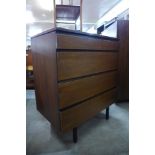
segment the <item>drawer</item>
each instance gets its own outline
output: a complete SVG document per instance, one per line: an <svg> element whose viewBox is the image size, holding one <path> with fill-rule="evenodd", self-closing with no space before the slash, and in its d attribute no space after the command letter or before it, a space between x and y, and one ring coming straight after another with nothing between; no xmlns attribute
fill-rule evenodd
<svg viewBox="0 0 155 155"><path fill-rule="evenodd" d="M80 50L82 49L87 50L91 49L92 50L118 50L119 44L118 46L118 41L115 39L110 39L112 40L106 39L93 38L86 36L79 36L71 35L61 34L57 34L57 49L80 49Z"/></svg>
<svg viewBox="0 0 155 155"><path fill-rule="evenodd" d="M65 132L74 128L75 127L79 126L82 122L83 123L89 119L94 116L103 109L104 109L115 101L116 97L116 89L112 89L112 90L106 92L93 98L81 103L82 104L80 104L68 109L61 112L60 112L61 130L63 132Z"/></svg>
<svg viewBox="0 0 155 155"><path fill-rule="evenodd" d="M117 71L112 71L108 72L100 74L74 80L69 81L65 82L60 82L58 85L58 89L60 108L64 108L86 99L93 96L103 92L114 87L116 87L117 83Z"/></svg>
<svg viewBox="0 0 155 155"><path fill-rule="evenodd" d="M81 52L67 52L63 51L65 52L57 52L57 56L58 74L58 80L64 80L83 76L106 71L113 70L117 69L118 63L118 52L109 52L111 51L105 52L87 52L89 51Z"/></svg>

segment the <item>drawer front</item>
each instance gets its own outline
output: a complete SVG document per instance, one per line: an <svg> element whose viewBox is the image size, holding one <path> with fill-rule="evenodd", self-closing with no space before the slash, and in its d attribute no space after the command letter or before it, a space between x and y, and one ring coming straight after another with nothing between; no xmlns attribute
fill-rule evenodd
<svg viewBox="0 0 155 155"><path fill-rule="evenodd" d="M116 97L116 89L112 89L112 90L106 92L93 98L86 101L80 104L68 109L61 112L60 113L61 127L61 131L64 132L65 132L74 128L74 127L78 127L81 123L83 123L87 120L94 116L103 109L104 109L115 101Z"/></svg>
<svg viewBox="0 0 155 155"><path fill-rule="evenodd" d="M118 50L119 44L118 46L118 41L114 40L111 40L92 38L85 36L77 36L61 34L57 34L57 49L85 49L90 50L88 49L95 50Z"/></svg>
<svg viewBox="0 0 155 155"><path fill-rule="evenodd" d="M72 78L80 77L82 76L89 75L106 71L113 70L117 69L118 61L118 53L116 52L86 52L88 51L82 52L67 52L63 51L65 52L57 52L57 56L58 72L58 80L64 80Z"/></svg>
<svg viewBox="0 0 155 155"><path fill-rule="evenodd" d="M117 71L112 71L110 72L104 73L96 75L78 79L77 80L73 80L66 82L60 82L58 86L59 98L60 108L64 108L86 99L93 96L103 92L114 87L116 87L117 83Z"/></svg>

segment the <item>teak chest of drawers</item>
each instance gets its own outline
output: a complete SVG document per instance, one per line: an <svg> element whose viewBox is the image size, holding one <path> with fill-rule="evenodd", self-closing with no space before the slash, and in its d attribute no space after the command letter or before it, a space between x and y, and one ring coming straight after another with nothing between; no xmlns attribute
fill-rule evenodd
<svg viewBox="0 0 155 155"><path fill-rule="evenodd" d="M87 33L84 33L73 31L58 28L56 29L52 29L35 36L32 39L32 51L35 82L36 98L37 108L44 117L51 123L54 128L58 133L62 133L72 129L74 129L73 136L75 141L77 140L76 131L78 126L94 116L102 110L106 108L116 100L117 88L117 81L118 59L118 40L113 38L96 35L91 35Z"/></svg>

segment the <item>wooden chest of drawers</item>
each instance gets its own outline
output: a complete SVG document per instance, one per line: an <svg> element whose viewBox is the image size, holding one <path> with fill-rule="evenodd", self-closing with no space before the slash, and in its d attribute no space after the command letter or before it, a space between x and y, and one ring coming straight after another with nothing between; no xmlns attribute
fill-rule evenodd
<svg viewBox="0 0 155 155"><path fill-rule="evenodd" d="M37 108L51 123L55 129L59 132L65 132L79 126L82 123L94 116L99 112L107 107L111 104L116 100L117 86L118 55L118 40L113 38L94 35L61 29L53 29L32 37L32 47L35 83L36 93Z"/></svg>

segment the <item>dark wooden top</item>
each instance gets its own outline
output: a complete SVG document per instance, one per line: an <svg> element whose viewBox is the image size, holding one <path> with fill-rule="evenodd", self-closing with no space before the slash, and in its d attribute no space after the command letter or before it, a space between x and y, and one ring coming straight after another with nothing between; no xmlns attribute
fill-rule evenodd
<svg viewBox="0 0 155 155"><path fill-rule="evenodd" d="M119 39L117 38L116 38L105 36L100 35L96 34L92 34L88 33L75 30L71 30L62 28L52 28L54 29L50 29L36 35L30 38L32 38L37 37L43 35L44 35L51 32L56 31L56 33L66 34L78 36L85 36L93 38L100 39L112 40L116 41Z"/></svg>
<svg viewBox="0 0 155 155"><path fill-rule="evenodd" d="M77 20L78 16L79 18L80 10L80 6L65 5L56 5L56 20L70 20L68 21L72 20L70 21L75 20L73 21Z"/></svg>

